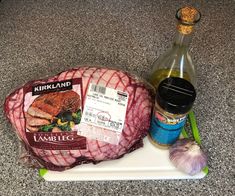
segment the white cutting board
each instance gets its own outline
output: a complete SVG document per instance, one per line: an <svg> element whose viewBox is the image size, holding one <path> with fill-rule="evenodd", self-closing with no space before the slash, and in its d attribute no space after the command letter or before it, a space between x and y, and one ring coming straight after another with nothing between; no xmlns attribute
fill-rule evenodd
<svg viewBox="0 0 235 196"><path fill-rule="evenodd" d="M143 180L166 179L198 179L202 178L208 174L202 171L199 173L193 176L188 175L183 173L174 167L171 163L169 159L169 150L162 150L157 148L150 143L147 137L144 140L144 147L134 151L117 160L105 161L100 163L96 165L92 164L84 164L62 172L48 171L41 176L48 181L86 181L109 180Z"/></svg>

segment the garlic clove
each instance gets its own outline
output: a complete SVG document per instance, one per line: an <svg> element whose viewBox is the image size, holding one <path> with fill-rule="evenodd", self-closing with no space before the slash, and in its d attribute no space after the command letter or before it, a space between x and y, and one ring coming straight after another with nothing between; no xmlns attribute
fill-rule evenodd
<svg viewBox="0 0 235 196"><path fill-rule="evenodd" d="M186 139L181 139L171 146L169 150L169 157L174 166L180 170L190 175L194 175L202 170L207 164L207 158L203 151L201 149L199 145L194 141L190 139L184 138Z"/></svg>

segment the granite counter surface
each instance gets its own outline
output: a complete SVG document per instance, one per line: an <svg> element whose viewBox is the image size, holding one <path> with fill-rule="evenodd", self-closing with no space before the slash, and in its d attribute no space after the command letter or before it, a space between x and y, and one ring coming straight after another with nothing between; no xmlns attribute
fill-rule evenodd
<svg viewBox="0 0 235 196"><path fill-rule="evenodd" d="M0 4L0 75L1 79L0 88L0 100L2 104L7 94L27 81L50 76L69 68L84 64L100 64L106 66L114 66L143 76L149 71L152 61L161 54L170 46L175 30L175 11L180 7L189 3L198 7L202 14L202 18L196 29L192 42L191 51L195 63L197 67L198 89L198 94L195 108L204 148L208 154L209 175L202 180L140 181L116 181L86 182L46 182L39 177L37 171L23 167L18 161L18 140L11 127L4 117L2 107L0 111L0 196L18 195L142 195L235 195L234 176L234 153L235 97L234 93L235 87L234 41L235 1L181 1L147 0L143 1L135 0L78 1L72 0L43 1L29 0L2 0Z"/></svg>

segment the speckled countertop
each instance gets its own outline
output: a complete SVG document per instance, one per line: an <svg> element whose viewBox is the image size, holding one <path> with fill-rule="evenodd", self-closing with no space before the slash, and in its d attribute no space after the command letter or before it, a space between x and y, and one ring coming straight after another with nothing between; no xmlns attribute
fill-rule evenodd
<svg viewBox="0 0 235 196"><path fill-rule="evenodd" d="M56 0L38 1L34 0L3 0L0 4L0 75L1 79L0 88L0 100L2 104L7 94L17 87L30 80L51 76L63 70L85 63L99 64L119 67L141 75L149 71L151 62L169 47L175 32L175 21L174 17L176 9L191 1L155 1L147 0L143 1L119 0L94 1ZM225 1L192 1L202 12L202 19L196 29L191 47L194 61L197 66L198 80L198 95L195 110L198 119L203 145L209 156L209 175L202 180L138 181L88 182L65 182L55 183L43 181L38 175L36 170L24 168L18 161L18 140L3 115L2 107L0 113L0 196L18 195L134 195L235 195L234 176L234 152L235 98L234 94L235 86L234 42L235 38L234 25L235 1Z"/></svg>

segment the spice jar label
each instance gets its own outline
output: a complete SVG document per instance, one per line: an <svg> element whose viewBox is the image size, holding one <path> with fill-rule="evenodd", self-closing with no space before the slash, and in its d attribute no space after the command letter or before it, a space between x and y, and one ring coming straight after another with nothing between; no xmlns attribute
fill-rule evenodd
<svg viewBox="0 0 235 196"><path fill-rule="evenodd" d="M160 144L162 144L169 145L173 143L177 140L184 125L186 120L186 116L185 116L178 118L171 118L163 114L156 110L152 118L151 127L151 133L150 131L151 136L154 140Z"/></svg>

